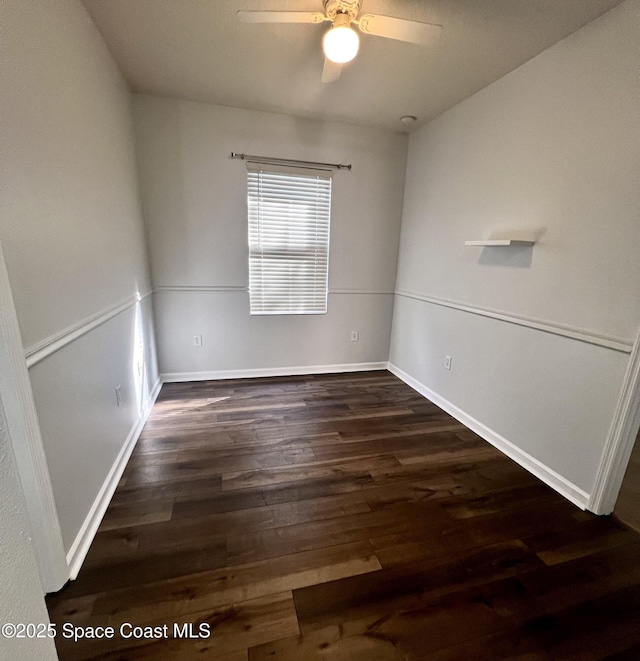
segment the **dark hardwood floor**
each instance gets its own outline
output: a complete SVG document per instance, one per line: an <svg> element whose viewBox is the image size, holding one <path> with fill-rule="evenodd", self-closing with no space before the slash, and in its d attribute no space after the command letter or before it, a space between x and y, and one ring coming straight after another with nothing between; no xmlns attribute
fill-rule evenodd
<svg viewBox="0 0 640 661"><path fill-rule="evenodd" d="M52 622L84 626L115 626L117 635L112 640L56 640L61 659L279 661L381 661L406 659L430 661L640 659L640 536L612 520L582 512L392 375L382 372L164 385L77 580L47 599ZM116 629L124 622L139 626L184 625L210 625L209 638L164 640L123 638Z"/></svg>

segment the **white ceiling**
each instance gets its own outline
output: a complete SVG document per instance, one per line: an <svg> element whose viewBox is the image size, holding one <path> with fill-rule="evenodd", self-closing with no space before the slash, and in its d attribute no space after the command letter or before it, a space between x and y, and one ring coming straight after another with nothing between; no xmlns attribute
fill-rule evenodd
<svg viewBox="0 0 640 661"><path fill-rule="evenodd" d="M237 9L286 9L322 11L322 0L83 0L133 91L203 101L230 106L382 126L401 131L400 115L416 115L420 125L494 81L621 2L621 0L363 0L363 11L444 25L442 36L434 46L422 47L372 36L362 36L359 56L345 68L339 81L328 85L320 82L323 63L321 40L329 25L277 25L240 23L235 16Z"/></svg>

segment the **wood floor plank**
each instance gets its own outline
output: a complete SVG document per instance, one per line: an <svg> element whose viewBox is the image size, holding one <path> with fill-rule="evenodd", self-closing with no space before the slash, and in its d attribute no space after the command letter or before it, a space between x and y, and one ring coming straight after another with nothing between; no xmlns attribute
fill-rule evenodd
<svg viewBox="0 0 640 661"><path fill-rule="evenodd" d="M369 426L359 433L347 434L336 432L300 437L307 439L312 447L327 445L346 447L351 443L357 443L365 441L372 441L391 438L410 438L416 436L424 437L432 433L445 432L458 432L465 429L461 423L449 418L449 419L431 421L422 423L417 429L387 430L376 432L376 426Z"/></svg>
<svg viewBox="0 0 640 661"><path fill-rule="evenodd" d="M514 610L512 604L522 601L526 592L515 576L464 588L444 595L434 596L418 591L381 591L374 600L362 599L347 611L341 610L339 620L328 610L324 622L320 619L308 621L301 615L301 636L269 643L250 650L250 659L276 658L281 659L296 658L296 649L303 650L299 658L323 659L380 658L399 659L412 658L429 659L434 651L475 639L491 631L508 631L514 624L508 618Z"/></svg>
<svg viewBox="0 0 640 661"><path fill-rule="evenodd" d="M443 646L448 642L478 636L489 628L501 627L501 620L491 610L481 604L469 604L449 610L441 609L436 612L427 608L390 615L382 618L371 617L363 620L331 626L300 637L289 638L249 648L249 661L264 661L275 659L282 661L338 661L351 660L402 661L412 654L414 658L426 659L432 647ZM462 619L465 623L464 629L459 626Z"/></svg>
<svg viewBox="0 0 640 661"><path fill-rule="evenodd" d="M293 524L279 528L272 528L254 533L238 532L227 537L228 560L229 565L240 564L281 555L371 539L384 534L401 534L410 529L414 531L427 529L432 532L449 524L451 520L446 513L438 508L438 504L418 502L375 511L364 512L316 521Z"/></svg>
<svg viewBox="0 0 640 661"><path fill-rule="evenodd" d="M69 597L64 589L62 592L48 596L47 602L50 618L52 622L66 622L71 623L76 626L84 626L89 623L91 614L97 595L91 594L80 597Z"/></svg>
<svg viewBox="0 0 640 661"><path fill-rule="evenodd" d="M55 641L61 661L194 661L316 660L321 661L389 660L450 661L488 660L625 661L640 659L640 537L612 520L579 510L481 438L385 370L372 372L164 384L77 579L47 599L51 622L76 626L210 624L213 634L205 639L127 639L117 634L113 640Z"/></svg>
<svg viewBox="0 0 640 661"><path fill-rule="evenodd" d="M173 499L161 501L147 502L137 504L125 505L112 505L108 510L100 525L101 530L111 530L115 529L167 521L171 519L174 503Z"/></svg>
<svg viewBox="0 0 640 661"><path fill-rule="evenodd" d="M491 447L479 440L463 441L453 432L437 432L431 431L427 433L398 436L391 434L378 439L370 439L330 445L323 445L314 447L314 452L318 459L337 459L352 456L359 456L400 453L410 456L419 455L424 457L423 462L435 454L447 452L449 457L463 449L479 449L486 450Z"/></svg>
<svg viewBox="0 0 640 661"><path fill-rule="evenodd" d="M589 555L612 548L637 543L639 537L625 528L612 518L594 518L574 527L570 530L552 531L526 538L526 542L530 548L536 550L538 556L548 565L553 565Z"/></svg>
<svg viewBox="0 0 640 661"><path fill-rule="evenodd" d="M139 621L149 617L156 619L162 617L168 618L197 610L221 606L337 579L346 576L352 576L378 571L381 567L370 546L366 541L283 556L235 567L227 567L134 587L111 590L99 595L94 605L92 614L104 616L110 623L126 621Z"/></svg>
<svg viewBox="0 0 640 661"><path fill-rule="evenodd" d="M245 490L240 492L231 491L214 495L207 499L203 499L193 500L190 498L183 500L178 499L174 505L173 514L174 518L182 518L186 516L201 516L215 513L235 511L259 507L268 504L261 490Z"/></svg>
<svg viewBox="0 0 640 661"><path fill-rule="evenodd" d="M150 525L110 531L99 531L85 561L85 567L108 564L135 557L139 552L141 556L153 555L159 549L174 551L193 549L205 545L215 546L220 540L236 533L247 535L262 530L283 527L346 516L370 511L368 504L357 494L349 493L330 497L284 503L275 505L192 516L175 516L169 524ZM192 503L199 508L206 507L208 501Z"/></svg>
<svg viewBox="0 0 640 661"><path fill-rule="evenodd" d="M353 576L293 591L300 624L310 629L318 625L335 624L370 611L374 607L382 608L387 601L406 597L429 595L433 597L456 591L460 589L517 575L542 565L541 561L521 542L517 540L454 554L440 554L381 571L374 577Z"/></svg>
<svg viewBox="0 0 640 661"><path fill-rule="evenodd" d="M251 428L238 431L218 431L210 427L206 430L197 432L190 431L186 428L177 426L168 432L154 432L144 427L136 447L133 458L141 454L150 454L181 449L208 449L213 447L221 450L226 448L243 447L253 447L257 442L257 431Z"/></svg>
<svg viewBox="0 0 640 661"><path fill-rule="evenodd" d="M262 489L263 496L267 504L275 504L313 499L352 492L361 492L369 486L375 486L375 482L370 473L364 471L358 473L313 479L305 479L271 485Z"/></svg>
<svg viewBox="0 0 640 661"><path fill-rule="evenodd" d="M320 461L308 464L279 467L267 470L251 470L222 474L222 491L229 491L268 486L290 482L322 479L345 476L357 473L382 470L395 467L400 465L397 459L390 455L369 457L359 457L349 460L327 461Z"/></svg>
<svg viewBox="0 0 640 661"><path fill-rule="evenodd" d="M640 565L637 561L640 553L640 540L634 544L611 549L583 557L550 567L540 568L520 576L520 580L529 592L535 596L539 605L537 609L530 603L528 613L532 616L542 616L546 613L558 611L633 586L640 590Z"/></svg>
<svg viewBox="0 0 640 661"><path fill-rule="evenodd" d="M429 658L434 661L456 661L466 658L482 661L515 660L522 661L534 659L573 661L597 661L607 656L640 644L640 629L637 625L640 620L640 591L636 585L601 598L572 607L553 615L546 615L528 621L508 632L491 633L432 654Z"/></svg>
<svg viewBox="0 0 640 661"><path fill-rule="evenodd" d="M156 453L152 456L142 455L131 458L127 469L131 472L135 472L134 469L140 470L150 466L176 464L202 461L215 462L219 473L223 473L261 468L277 467L313 461L317 458L310 446L298 447L272 451L256 452L256 448L233 449L219 450L211 447L188 450L182 448Z"/></svg>
<svg viewBox="0 0 640 661"><path fill-rule="evenodd" d="M218 537L214 540L201 538L200 543L192 543L186 548L175 548L162 545L153 551L124 558L114 562L91 563L84 567L82 581L76 581L67 586L66 594L73 597L101 592L107 583L110 590L126 588L134 591L137 587L164 580L209 571L227 566L226 539Z"/></svg>
<svg viewBox="0 0 640 661"><path fill-rule="evenodd" d="M100 643L85 641L79 644L71 642L64 646L64 655L71 661L82 661L89 658L104 661L118 661L124 658L139 661L168 661L174 659L228 659L247 658L247 648L267 642L283 635L299 635L299 629L291 591L208 610L196 612L174 618L171 622L161 621L150 621L146 626L162 626L167 624L168 639L156 641L117 638L116 643L106 640ZM175 625L181 632L186 624L195 635L202 631L203 638L175 638Z"/></svg>
<svg viewBox="0 0 640 661"><path fill-rule="evenodd" d="M365 512L371 509L363 495L351 492L318 498L286 502L260 507L248 508L238 511L231 511L209 514L203 514L209 501L187 501L176 506L185 505L184 509L176 511L174 507L174 516L169 526L148 526L141 532L146 540L151 533L157 532L158 539L164 532L173 535L194 533L198 526L212 527L222 534L232 534L236 532L246 533L269 528L277 528L295 524ZM196 515L191 515L188 507L192 508Z"/></svg>
<svg viewBox="0 0 640 661"><path fill-rule="evenodd" d="M157 502L158 500L177 499L188 497L210 498L215 497L222 491L222 475L215 475L202 478L193 478L182 481L176 480L165 482L143 483L132 485L125 484L119 487L113 497L111 502L112 506L127 505L149 502Z"/></svg>
<svg viewBox="0 0 640 661"><path fill-rule="evenodd" d="M538 482L515 488L514 487L502 489L488 490L484 493L468 495L457 494L448 498L444 498L439 501L440 506L455 518L460 519L470 518L487 514L503 512L536 503L541 500L554 500L558 497L550 488L543 484Z"/></svg>
<svg viewBox="0 0 640 661"><path fill-rule="evenodd" d="M457 521L439 531L439 536L436 545L431 539L420 532L415 534L411 531L403 535L388 535L370 540L383 567L400 566L420 560L444 549L448 552L455 552L507 542L544 530L560 530L578 523L572 515L571 507L556 500L554 506L556 511L552 513L536 504L507 511Z"/></svg>

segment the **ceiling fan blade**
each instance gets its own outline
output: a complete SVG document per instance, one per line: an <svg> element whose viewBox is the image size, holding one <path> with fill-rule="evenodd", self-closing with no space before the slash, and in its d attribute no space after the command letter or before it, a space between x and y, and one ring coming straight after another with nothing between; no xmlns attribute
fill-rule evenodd
<svg viewBox="0 0 640 661"><path fill-rule="evenodd" d="M367 14L360 17L358 22L360 30L364 33L421 45L426 45L436 40L440 34L442 29L441 25L417 22L380 15Z"/></svg>
<svg viewBox="0 0 640 661"><path fill-rule="evenodd" d="M342 70L342 64L335 63L327 58L325 58L321 81L324 83L329 83L337 81L340 78Z"/></svg>
<svg viewBox="0 0 640 661"><path fill-rule="evenodd" d="M305 23L318 24L323 22L326 18L324 14L319 12L278 11L259 11L239 10L236 14L239 20L246 23Z"/></svg>

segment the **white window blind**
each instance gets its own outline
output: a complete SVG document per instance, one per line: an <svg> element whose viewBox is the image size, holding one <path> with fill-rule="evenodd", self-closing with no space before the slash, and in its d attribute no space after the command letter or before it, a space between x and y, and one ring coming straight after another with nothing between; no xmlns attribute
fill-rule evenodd
<svg viewBox="0 0 640 661"><path fill-rule="evenodd" d="M326 313L331 195L331 178L330 173L248 164L249 279L250 305L251 314L313 314Z"/></svg>

